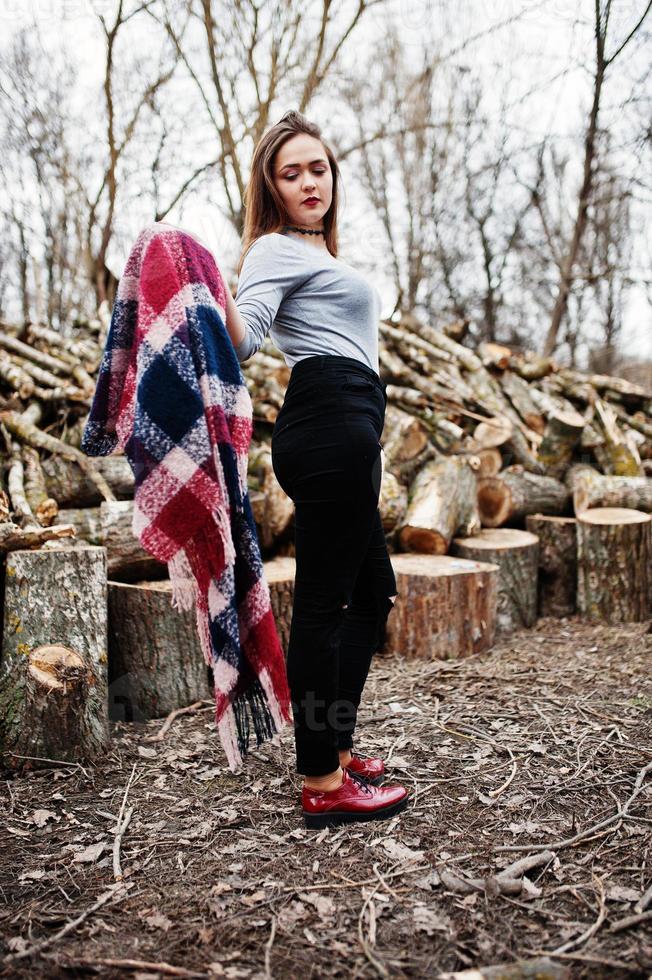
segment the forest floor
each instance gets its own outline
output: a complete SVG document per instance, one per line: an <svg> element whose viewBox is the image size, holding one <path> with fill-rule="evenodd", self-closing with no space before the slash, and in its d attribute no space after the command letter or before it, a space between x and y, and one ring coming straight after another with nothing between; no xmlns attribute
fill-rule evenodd
<svg viewBox="0 0 652 980"><path fill-rule="evenodd" d="M252 752L241 775L230 773L215 731L211 703L176 718L161 741L146 741L163 723L113 723L110 755L100 766L59 765L3 779L0 884L0 977L109 977L302 978L439 977L448 972L547 956L566 977L648 978L652 973L652 898L642 898L652 885L652 634L648 623L603 628L569 620L539 619L535 627L496 642L490 652L460 661L413 662L378 656L373 663L360 716L358 750L386 758L389 780L402 780L412 793L409 808L394 819L313 831L302 825L291 728ZM124 880L114 883L113 852L118 815L134 807L119 848ZM520 886L503 886L497 875L514 861L534 856ZM519 880L519 868L505 877Z"/></svg>

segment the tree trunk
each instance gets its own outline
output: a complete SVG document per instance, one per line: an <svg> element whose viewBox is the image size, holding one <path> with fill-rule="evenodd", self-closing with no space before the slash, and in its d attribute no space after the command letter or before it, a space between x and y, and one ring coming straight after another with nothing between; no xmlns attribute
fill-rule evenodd
<svg viewBox="0 0 652 980"><path fill-rule="evenodd" d="M583 619L611 624L634 621L644 621L652 616L652 516L633 509L604 507L586 510L578 516L577 527L578 562L578 583L577 598L578 610Z"/></svg>
<svg viewBox="0 0 652 980"><path fill-rule="evenodd" d="M11 768L34 767L41 760L77 761L95 759L105 753L109 740L107 701L107 610L106 555L104 548L89 547L85 549L15 551L7 554L6 565L2 659L0 682L0 751L4 763Z"/></svg>
<svg viewBox="0 0 652 980"><path fill-rule="evenodd" d="M537 591L539 542L536 536L526 531L504 528L500 529L483 530L476 538L454 538L451 548L452 553L471 560L489 562L498 566L500 570L498 586L497 629L504 634L520 628L533 626L537 617Z"/></svg>
<svg viewBox="0 0 652 980"><path fill-rule="evenodd" d="M577 571L577 535L575 518L550 516L536 514L526 516L526 529L539 538L539 575L538 616L559 618L574 615L576 611Z"/></svg>
<svg viewBox="0 0 652 980"><path fill-rule="evenodd" d="M169 580L143 581L131 584L108 581L109 661L109 709L111 719L138 722L167 715L172 710L211 696L209 673L199 641L194 610L178 610L171 605L172 592Z"/></svg>
<svg viewBox="0 0 652 980"><path fill-rule="evenodd" d="M456 659L491 649L494 639L498 578L498 567L484 562L465 561L445 556L396 554L391 557L399 595L387 619L387 637L381 652L408 658L430 659Z"/></svg>

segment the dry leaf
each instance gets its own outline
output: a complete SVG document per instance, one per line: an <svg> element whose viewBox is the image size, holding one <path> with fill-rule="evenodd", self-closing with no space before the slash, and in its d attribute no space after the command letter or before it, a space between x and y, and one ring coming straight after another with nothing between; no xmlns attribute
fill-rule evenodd
<svg viewBox="0 0 652 980"><path fill-rule="evenodd" d="M76 852L73 861L77 863L91 863L96 861L108 846L106 842L101 841L77 850L73 845L72 849Z"/></svg>

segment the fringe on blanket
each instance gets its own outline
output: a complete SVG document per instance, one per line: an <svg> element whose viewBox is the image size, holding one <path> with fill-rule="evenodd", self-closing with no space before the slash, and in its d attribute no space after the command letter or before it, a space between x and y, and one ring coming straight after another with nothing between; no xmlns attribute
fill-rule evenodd
<svg viewBox="0 0 652 980"><path fill-rule="evenodd" d="M252 724L256 740L256 747L273 736L279 730L273 715L280 711L273 712L266 693L257 678L245 692L232 701L224 711L221 718L215 719L231 770L235 771L241 762L248 749L251 738L251 730Z"/></svg>

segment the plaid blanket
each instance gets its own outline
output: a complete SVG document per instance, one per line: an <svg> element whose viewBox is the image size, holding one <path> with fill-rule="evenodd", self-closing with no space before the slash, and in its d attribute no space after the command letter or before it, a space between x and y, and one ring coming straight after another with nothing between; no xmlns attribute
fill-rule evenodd
<svg viewBox="0 0 652 980"><path fill-rule="evenodd" d="M247 486L247 463L252 431L252 402L225 324L226 287L212 255L191 236L170 226L156 223L142 230L131 250L118 289L90 412L84 430L80 449L90 456L105 456L117 449L124 451L135 477L132 530L147 553L168 564L174 608L195 609L198 633L205 660L213 668L217 727L231 770L236 771L248 749L252 722L258 746L291 719L285 662L270 603Z"/></svg>

